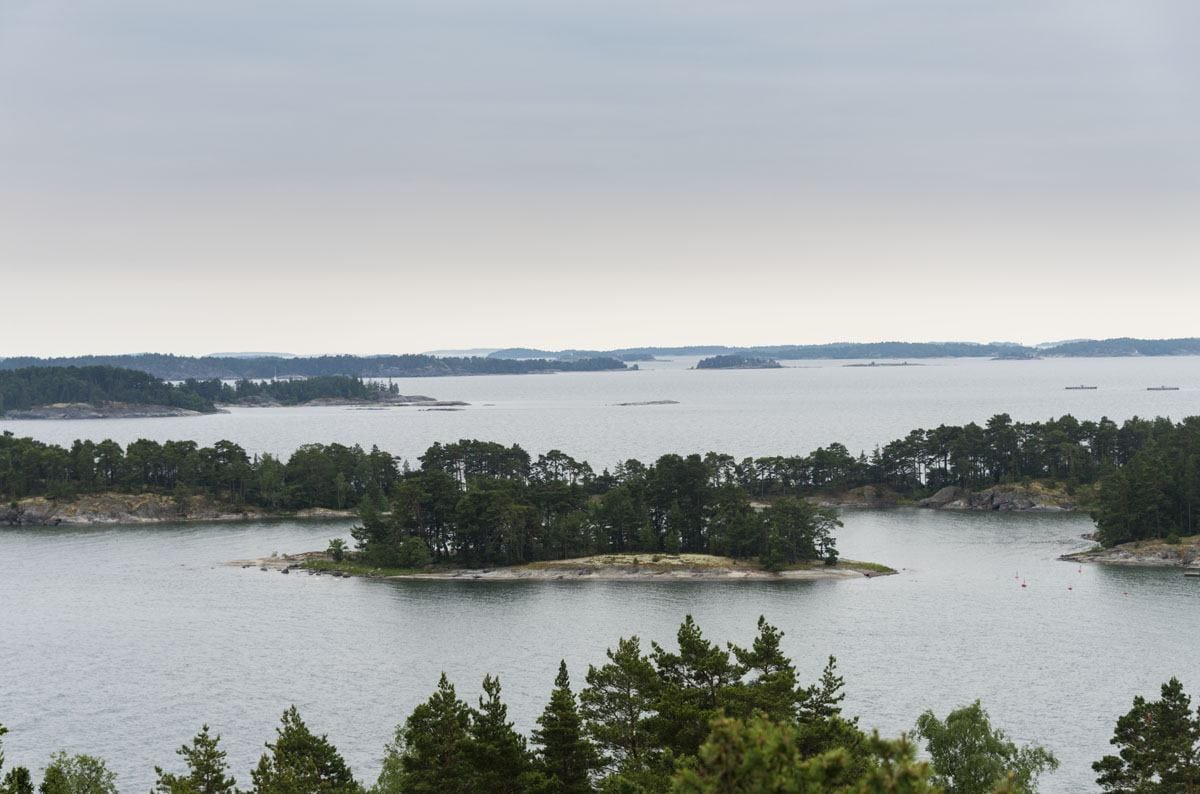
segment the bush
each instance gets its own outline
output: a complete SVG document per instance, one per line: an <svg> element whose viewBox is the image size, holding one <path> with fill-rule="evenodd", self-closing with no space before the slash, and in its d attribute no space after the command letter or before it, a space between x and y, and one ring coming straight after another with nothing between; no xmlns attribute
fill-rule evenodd
<svg viewBox="0 0 1200 794"><path fill-rule="evenodd" d="M398 545L396 562L398 567L409 568L416 568L428 566L432 560L432 556L426 542L417 537L407 537Z"/></svg>
<svg viewBox="0 0 1200 794"><path fill-rule="evenodd" d="M1166 536L1165 541L1167 544L1174 545L1179 545L1181 541L1179 534L1175 532L1172 532Z"/></svg>
<svg viewBox="0 0 1200 794"><path fill-rule="evenodd" d="M327 552L334 562L341 562L345 559L346 544L344 540L340 538L335 538L330 540Z"/></svg>

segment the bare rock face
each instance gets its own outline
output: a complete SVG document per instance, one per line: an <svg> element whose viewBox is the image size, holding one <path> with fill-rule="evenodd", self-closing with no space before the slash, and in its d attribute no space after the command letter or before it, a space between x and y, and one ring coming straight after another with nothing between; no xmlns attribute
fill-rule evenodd
<svg viewBox="0 0 1200 794"><path fill-rule="evenodd" d="M11 410L3 414L5 420L69 420L115 418L149 418L199 416L200 412L171 406L109 402L99 403L55 403L27 409Z"/></svg>
<svg viewBox="0 0 1200 794"><path fill-rule="evenodd" d="M0 524L37 526L150 523L195 520L223 520L247 518L259 511L232 508L200 496L179 498L158 494L133 494L106 493L81 496L70 500L54 500L38 497L25 499L0 509Z"/></svg>
<svg viewBox="0 0 1200 794"><path fill-rule="evenodd" d="M933 495L918 502L918 507L937 509L964 509L969 492L957 486L945 486Z"/></svg>
<svg viewBox="0 0 1200 794"><path fill-rule="evenodd" d="M1076 504L1065 492L1052 490L1036 485L1001 484L976 492L971 492L956 486L946 486L932 496L918 502L919 507L935 509L958 510L1028 511L1053 512L1075 510Z"/></svg>

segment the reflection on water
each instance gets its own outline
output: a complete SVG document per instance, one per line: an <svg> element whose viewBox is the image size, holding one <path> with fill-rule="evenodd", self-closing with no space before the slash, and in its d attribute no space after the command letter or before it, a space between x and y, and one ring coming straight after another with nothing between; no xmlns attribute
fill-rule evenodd
<svg viewBox="0 0 1200 794"><path fill-rule="evenodd" d="M1107 751L1112 725L1137 693L1151 693L1172 674L1200 694L1200 669L1191 622L1200 604L1200 583L1170 571L1082 567L1056 561L1057 555L1087 545L1077 537L1091 526L1084 517L847 511L839 542L845 555L904 568L900 576L835 583L380 582L278 574L222 566L224 560L322 547L348 524L292 522L73 530L0 529L0 719L13 730L5 743L10 763L40 766L54 748L92 752L110 759L127 791L151 786L153 765L174 762L174 749L207 720L224 738L242 783L284 707L291 703L344 751L359 775L372 778L393 726L428 695L442 669L473 699L484 672L499 673L514 720L528 730L545 702L559 659L565 657L576 683L621 635L668 642L685 614L692 613L712 639L748 641L759 613L781 626L804 675L817 676L827 654L837 655L848 685L847 710L889 734L909 728L923 708L945 711L978 697L1016 740L1042 742L1057 751L1065 767L1046 782L1045 791L1070 792L1091 789L1090 762Z"/></svg>

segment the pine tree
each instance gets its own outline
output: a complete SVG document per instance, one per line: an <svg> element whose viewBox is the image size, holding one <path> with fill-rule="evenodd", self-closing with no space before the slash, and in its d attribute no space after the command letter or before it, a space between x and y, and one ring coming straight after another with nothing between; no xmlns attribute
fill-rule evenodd
<svg viewBox="0 0 1200 794"><path fill-rule="evenodd" d="M203 725L200 733L195 736L191 745L183 745L175 752L184 759L189 772L185 775L166 773L159 767L154 767L158 778L154 791L158 794L233 794L235 790L235 779L225 776L228 769L225 751L219 748L220 735L210 737L208 725Z"/></svg>
<svg viewBox="0 0 1200 794"><path fill-rule="evenodd" d="M729 696L728 688L737 681L737 674L728 651L705 639L692 617L688 614L677 632L678 653L671 653L654 643L652 656L661 684L656 704L655 733L660 746L671 749L676 755L693 755L706 737L710 721L717 716Z"/></svg>
<svg viewBox="0 0 1200 794"><path fill-rule="evenodd" d="M840 704L844 699L844 678L837 674L837 665L835 657L829 656L820 681L815 685L805 690L800 707L800 716L802 721L815 721L839 716L841 712Z"/></svg>
<svg viewBox="0 0 1200 794"><path fill-rule="evenodd" d="M397 728L395 739L388 749L375 791L381 794L445 794L470 791L474 772L471 757L471 711L457 696L454 687L443 672L433 695L427 702L416 707L403 725Z"/></svg>
<svg viewBox="0 0 1200 794"><path fill-rule="evenodd" d="M590 774L600 763L595 749L584 734L582 719L577 708L575 697L571 690L565 659L560 665L549 702L537 722L539 727L532 732L533 740L541 748L538 754L538 769L547 779L550 785L544 788L557 794L584 794L591 791Z"/></svg>
<svg viewBox="0 0 1200 794"><path fill-rule="evenodd" d="M258 765L251 773L254 794L360 794L362 788L353 778L351 771L339 753L324 735L318 737L311 733L293 706L284 712L275 743L266 745L270 752L262 756Z"/></svg>
<svg viewBox="0 0 1200 794"><path fill-rule="evenodd" d="M737 661L736 674L744 685L738 689L728 709L730 715L747 717L757 710L775 721L786 722L796 717L798 701L803 698L797 687L797 675L791 661L782 651L781 645L784 634L760 616L757 623L758 633L749 649L730 644L730 649Z"/></svg>
<svg viewBox="0 0 1200 794"><path fill-rule="evenodd" d="M1097 781L1104 791L1114 794L1147 794L1200 791L1200 713L1192 714L1190 700L1177 679L1173 678L1162 686L1160 700L1148 702L1141 696L1135 697L1132 709L1118 719L1111 743L1119 749L1117 756L1110 755L1093 764L1093 770L1099 773Z"/></svg>
<svg viewBox="0 0 1200 794"><path fill-rule="evenodd" d="M474 790L492 792L499 794L516 794L525 790L531 765L525 738L516 732L507 718L507 708L500 699L500 682L490 675L484 678L482 686L484 694L479 700L479 708L470 711L469 744L468 756L473 767L472 786Z"/></svg>
<svg viewBox="0 0 1200 794"><path fill-rule="evenodd" d="M580 694L581 711L589 735L606 756L606 763L622 771L643 769L652 763L654 752L649 719L654 716L654 701L657 694L658 680L651 662L642 654L638 637L619 640L617 650L607 650L608 663L598 668L590 665L586 678L587 686Z"/></svg>

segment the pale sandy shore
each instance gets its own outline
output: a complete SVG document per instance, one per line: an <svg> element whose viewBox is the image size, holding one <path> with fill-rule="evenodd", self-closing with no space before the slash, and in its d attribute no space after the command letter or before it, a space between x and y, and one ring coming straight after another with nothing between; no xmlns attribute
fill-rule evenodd
<svg viewBox="0 0 1200 794"><path fill-rule="evenodd" d="M412 571L372 570L351 564L340 566L333 564L324 552L305 553L232 561L230 565L268 570L304 572L316 574L355 575L400 580L473 581L690 581L809 581L858 579L889 575L897 572L884 566L847 560L830 567L820 563L793 567L779 572L765 571L752 562L710 555L688 554L672 555L618 554L486 568L432 568Z"/></svg>

